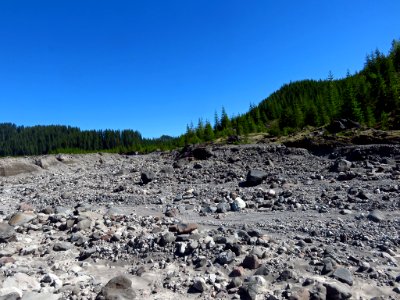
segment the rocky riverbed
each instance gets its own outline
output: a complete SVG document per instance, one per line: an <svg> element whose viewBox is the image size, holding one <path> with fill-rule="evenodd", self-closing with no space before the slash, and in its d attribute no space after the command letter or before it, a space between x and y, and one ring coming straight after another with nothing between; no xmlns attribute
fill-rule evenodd
<svg viewBox="0 0 400 300"><path fill-rule="evenodd" d="M233 146L211 146L204 148L188 148L183 151L132 156L112 154L65 155L18 158L2 158L0 162L0 299L287 299L400 299L400 187L400 147L395 145L374 145L342 147L322 156L313 155L305 149L266 144Z"/></svg>

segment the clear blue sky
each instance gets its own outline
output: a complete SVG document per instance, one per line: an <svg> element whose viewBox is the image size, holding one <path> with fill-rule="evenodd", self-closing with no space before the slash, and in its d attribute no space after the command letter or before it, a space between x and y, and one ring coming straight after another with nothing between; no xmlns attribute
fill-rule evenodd
<svg viewBox="0 0 400 300"><path fill-rule="evenodd" d="M163 134L176 135L183 133L189 122L197 123L198 118L213 120L215 111L220 112L223 105L229 115L244 113L252 102L256 104L287 82L305 79L325 79L330 69L336 78L343 77L348 69L352 73L362 68L367 54L378 48L385 53L390 49L392 39L400 37L400 0L305 1L227 0L148 0L144 1L76 0L0 0L0 122L12 122L19 125L54 124L77 126L83 129L137 129L146 137L156 137Z"/></svg>

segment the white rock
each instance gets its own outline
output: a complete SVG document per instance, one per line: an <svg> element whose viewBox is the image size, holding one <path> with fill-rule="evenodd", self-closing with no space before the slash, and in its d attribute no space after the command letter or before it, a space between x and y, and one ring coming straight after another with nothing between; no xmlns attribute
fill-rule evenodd
<svg viewBox="0 0 400 300"><path fill-rule="evenodd" d="M242 209L246 207L246 203L239 197L237 197L234 201L234 202L237 206L238 208Z"/></svg>
<svg viewBox="0 0 400 300"><path fill-rule="evenodd" d="M3 283L3 288L14 288L14 287L23 291L28 291L26 290L35 291L39 291L40 289L40 284L37 279L28 275L24 273L15 273L14 276L6 278L4 282Z"/></svg>

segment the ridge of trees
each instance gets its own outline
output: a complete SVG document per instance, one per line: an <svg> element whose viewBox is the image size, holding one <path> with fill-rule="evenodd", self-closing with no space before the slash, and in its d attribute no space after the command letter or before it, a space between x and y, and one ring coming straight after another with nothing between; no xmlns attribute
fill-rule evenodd
<svg viewBox="0 0 400 300"><path fill-rule="evenodd" d="M215 113L214 122L199 120L196 126L192 124L188 125L185 133L178 137L163 136L156 139L144 139L138 131L130 130L81 130L75 127L57 125L24 127L9 123L0 123L0 156L10 156L33 155L64 152L73 153L104 151L124 153L139 152L150 152L156 150L166 150L197 143L210 142L216 139L232 136L245 136L251 133L263 132L276 136L289 134L308 126L324 126L336 119L344 118L356 121L365 126L384 130L393 129L400 129L400 40L393 40L391 49L387 55L376 50L367 56L363 70L352 75L348 73L344 79L335 79L330 71L326 80L304 80L286 84L257 105L251 105L248 112L230 118L223 107L220 114Z"/></svg>
<svg viewBox="0 0 400 300"><path fill-rule="evenodd" d="M221 116L215 115L214 126L211 133L209 121L204 123L200 120L197 127L188 127L185 135L187 143L196 143L233 135L246 135L250 133L265 132L276 136L289 134L302 129L306 126L321 126L326 125L336 119L344 118L358 122L364 126L383 129L400 129L400 40L394 40L388 56L377 50L368 55L363 70L352 75L348 72L346 78L335 80L330 71L327 80L304 80L283 85L280 89L273 93L258 105L251 105L249 111L241 115L229 118L224 108L222 108ZM207 125L207 134L204 133Z"/></svg>
<svg viewBox="0 0 400 300"><path fill-rule="evenodd" d="M2 123L0 126L0 156L11 156L34 155L54 153L81 153L101 151L106 151L124 153L153 151L157 149L165 150L174 147L175 138L164 136L157 139L144 139L138 131L130 130L81 130L76 127L58 125L25 127L16 125L11 123Z"/></svg>

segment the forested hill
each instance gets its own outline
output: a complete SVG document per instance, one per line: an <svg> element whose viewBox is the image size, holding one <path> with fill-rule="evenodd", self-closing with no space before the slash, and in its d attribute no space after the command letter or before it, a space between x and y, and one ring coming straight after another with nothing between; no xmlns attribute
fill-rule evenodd
<svg viewBox="0 0 400 300"><path fill-rule="evenodd" d="M199 120L197 126L189 125L182 136L175 138L164 136L157 139L144 139L138 131L128 130L95 130L83 131L76 127L62 126L41 126L25 127L7 123L0 124L0 156L13 155L33 155L60 152L110 151L127 153L136 151L147 152L158 149L163 150L181 147L185 145L212 141L217 138L233 136L242 136L252 133L263 132L275 135L285 135L300 130L306 126L321 126L329 124L332 120L344 118L358 122L362 125L385 130L390 129L400 129L400 41L394 40L389 54L384 54L377 50L367 56L364 69L355 74L348 74L346 78L335 80L331 73L326 80L315 81L311 79L287 84L264 100L256 106L251 106L247 113L230 118L223 108L220 115L216 114L214 122Z"/></svg>
<svg viewBox="0 0 400 300"><path fill-rule="evenodd" d="M386 55L377 50L367 56L364 69L353 75L348 74L345 79L335 80L331 73L326 80L306 80L287 84L264 100L259 105L250 107L249 112L230 119L223 108L220 116L216 115L213 133L206 129L210 122L203 123L201 119L196 127L188 126L186 134L186 140L189 144L209 140L213 138L234 135L244 135L256 132L267 132L274 135L284 135L301 129L307 126L320 126L328 124L335 119L344 118L352 120L369 127L379 128L384 130L391 129L400 129L400 42L394 40L390 52Z"/></svg>
<svg viewBox="0 0 400 300"><path fill-rule="evenodd" d="M115 152L146 151L150 151L159 148L161 149L174 147L171 143L175 140L167 136L160 137L159 139L144 139L138 131L128 130L81 130L75 127L54 125L48 126L35 126L29 127L19 126L9 123L4 123L0 125L0 156L31 155L65 152L71 153L88 152L109 150Z"/></svg>

